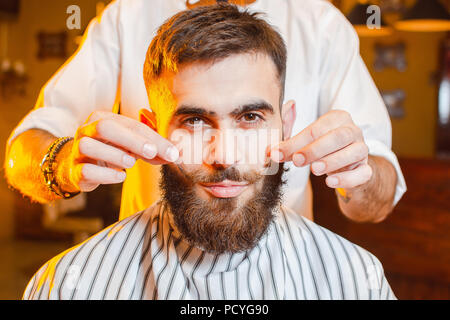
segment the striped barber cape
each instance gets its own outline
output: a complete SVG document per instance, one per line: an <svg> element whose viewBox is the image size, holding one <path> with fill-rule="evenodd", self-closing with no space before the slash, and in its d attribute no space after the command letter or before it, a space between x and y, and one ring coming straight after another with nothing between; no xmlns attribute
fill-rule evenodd
<svg viewBox="0 0 450 320"><path fill-rule="evenodd" d="M369 252L284 207L280 207L275 214L275 218L265 234L254 248L245 252L216 254L209 253L190 245L173 229L167 206L160 201L149 208L114 224L83 242L53 258L40 268L27 285L23 298L28 299L234 299L396 299L385 277L380 261Z"/></svg>

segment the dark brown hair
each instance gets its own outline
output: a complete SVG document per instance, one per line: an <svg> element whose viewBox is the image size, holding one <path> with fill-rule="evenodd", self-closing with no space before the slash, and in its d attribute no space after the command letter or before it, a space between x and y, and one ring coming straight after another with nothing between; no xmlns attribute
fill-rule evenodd
<svg viewBox="0 0 450 320"><path fill-rule="evenodd" d="M266 22L258 17L261 13L251 13L234 5L223 3L213 5L198 7L190 10L186 10L178 13L166 21L158 30L148 49L144 66L144 79L147 87L152 80L158 78L164 70L176 72L181 64L193 62L214 62L228 57L234 54L251 53L263 53L268 55L275 64L280 82L281 93L280 102L283 98L286 67L286 48L282 37Z"/></svg>

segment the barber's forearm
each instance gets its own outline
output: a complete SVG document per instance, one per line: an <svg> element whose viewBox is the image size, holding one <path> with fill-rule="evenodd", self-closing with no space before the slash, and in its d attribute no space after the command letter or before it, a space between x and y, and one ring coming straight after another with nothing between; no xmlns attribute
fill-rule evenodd
<svg viewBox="0 0 450 320"><path fill-rule="evenodd" d="M382 157L369 155L368 162L372 169L372 178L366 183L354 188L345 190L345 197L337 191L339 206L344 215L357 222L379 222L385 219L393 209L393 202L395 194L397 179L397 175L394 167L389 161Z"/></svg>
<svg viewBox="0 0 450 320"><path fill-rule="evenodd" d="M31 129L22 133L14 139L6 152L5 161L5 176L9 184L16 189L33 200L39 202L44 203L52 201L59 197L51 192L46 186L44 182L44 178L40 168L40 164L48 148L57 138L51 134L43 130L37 129Z"/></svg>

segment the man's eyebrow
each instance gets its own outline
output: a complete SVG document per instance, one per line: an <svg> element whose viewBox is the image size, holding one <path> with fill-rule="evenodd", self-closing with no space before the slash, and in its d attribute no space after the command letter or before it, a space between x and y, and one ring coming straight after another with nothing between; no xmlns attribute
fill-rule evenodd
<svg viewBox="0 0 450 320"><path fill-rule="evenodd" d="M243 113L254 111L266 111L274 115L274 110L271 104L264 101L258 101L242 105L233 110L229 115L236 116ZM209 111L204 108L196 106L187 105L183 105L178 108L174 114L174 116L186 115L209 116L215 116L218 114L213 111Z"/></svg>
<svg viewBox="0 0 450 320"><path fill-rule="evenodd" d="M254 111L267 111L271 113L272 114L274 114L274 110L271 104L268 103L264 101L260 101L256 102L242 105L235 109L229 114L235 116L236 116L243 113Z"/></svg>
<svg viewBox="0 0 450 320"><path fill-rule="evenodd" d="M207 111L206 109L199 107L193 106L183 105L178 108L174 114L174 116L187 115L193 115L206 116L204 115L215 116L217 112L211 111Z"/></svg>

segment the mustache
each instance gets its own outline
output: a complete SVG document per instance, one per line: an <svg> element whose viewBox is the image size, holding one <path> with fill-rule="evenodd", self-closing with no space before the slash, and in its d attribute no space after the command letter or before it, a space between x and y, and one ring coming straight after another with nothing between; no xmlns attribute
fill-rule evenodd
<svg viewBox="0 0 450 320"><path fill-rule="evenodd" d="M252 170L242 173L235 167L227 167L229 168L217 170L216 168L212 173L205 172L204 170L198 169L191 172L183 172L187 177L193 184L198 183L216 183L221 182L225 180L229 180L238 182L242 182L255 183L263 178L265 176L256 170Z"/></svg>

